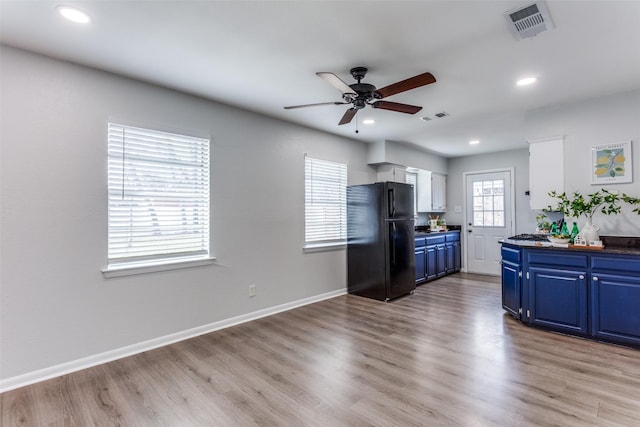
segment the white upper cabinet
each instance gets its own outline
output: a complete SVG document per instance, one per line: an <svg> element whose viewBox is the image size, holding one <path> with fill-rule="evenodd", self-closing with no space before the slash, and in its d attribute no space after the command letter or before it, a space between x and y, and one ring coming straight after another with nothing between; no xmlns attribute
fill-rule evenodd
<svg viewBox="0 0 640 427"><path fill-rule="evenodd" d="M436 212L442 212L446 211L446 175L441 174L437 173L432 173L431 176L432 205L431 211Z"/></svg>
<svg viewBox="0 0 640 427"><path fill-rule="evenodd" d="M377 167L377 182L397 182L406 183L406 167L392 164L382 164Z"/></svg>
<svg viewBox="0 0 640 427"><path fill-rule="evenodd" d="M431 179L432 173L429 171L421 170L417 172L417 212L432 212L432 186Z"/></svg>
<svg viewBox="0 0 640 427"><path fill-rule="evenodd" d="M554 190L559 193L564 192L564 154L563 137L555 137L541 140L529 141L529 179L530 205L531 209L538 210L555 205L557 200L549 196L548 193Z"/></svg>

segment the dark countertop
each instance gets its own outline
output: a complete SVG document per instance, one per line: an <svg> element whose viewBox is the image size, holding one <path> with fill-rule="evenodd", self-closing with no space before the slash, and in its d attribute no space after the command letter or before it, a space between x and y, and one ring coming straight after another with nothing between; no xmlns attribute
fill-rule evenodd
<svg viewBox="0 0 640 427"><path fill-rule="evenodd" d="M439 231L435 232L425 231L415 231L415 237L419 237L432 236L440 234L444 234L454 232L458 233L461 231L459 230L449 230L445 231Z"/></svg>
<svg viewBox="0 0 640 427"><path fill-rule="evenodd" d="M632 255L640 256L640 237L603 236L600 237L604 245L604 249L598 249L586 247L574 247L568 248L548 246L538 246L532 243L532 242L521 244L509 241L509 239L505 239L502 243L518 247L548 250L553 251L567 251L596 254L600 253Z"/></svg>
<svg viewBox="0 0 640 427"><path fill-rule="evenodd" d="M415 226L415 237L421 237L443 233L452 232L461 232L461 225L447 225L447 231L438 231L432 232L429 230L429 226Z"/></svg>

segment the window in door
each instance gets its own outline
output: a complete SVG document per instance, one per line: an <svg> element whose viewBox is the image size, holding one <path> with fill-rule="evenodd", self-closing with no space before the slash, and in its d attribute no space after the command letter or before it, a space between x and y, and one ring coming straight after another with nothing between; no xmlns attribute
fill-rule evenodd
<svg viewBox="0 0 640 427"><path fill-rule="evenodd" d="M488 227L505 227L505 217L504 188L505 184L502 178L497 180L473 181L473 226Z"/></svg>

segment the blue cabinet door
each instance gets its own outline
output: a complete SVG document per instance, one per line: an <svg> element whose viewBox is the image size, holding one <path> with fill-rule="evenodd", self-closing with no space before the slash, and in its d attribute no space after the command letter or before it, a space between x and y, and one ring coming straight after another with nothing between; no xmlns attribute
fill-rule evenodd
<svg viewBox="0 0 640 427"><path fill-rule="evenodd" d="M453 243L454 249L454 271L457 272L461 270L461 245L459 241Z"/></svg>
<svg viewBox="0 0 640 427"><path fill-rule="evenodd" d="M640 275L605 274L594 272L591 277L590 287L591 293L591 319L593 336L606 340L636 345L640 346Z"/></svg>
<svg viewBox="0 0 640 427"><path fill-rule="evenodd" d="M455 270L455 256L454 245L455 241L450 243L446 243L445 250L445 270L447 274L453 273Z"/></svg>
<svg viewBox="0 0 640 427"><path fill-rule="evenodd" d="M416 280L416 284L420 284L426 280L426 269L425 271L426 263L426 254L425 247L415 248L415 258Z"/></svg>
<svg viewBox="0 0 640 427"><path fill-rule="evenodd" d="M529 298L531 323L550 329L581 335L589 334L588 325L588 314L587 293L588 295L586 272L580 271L565 270L553 268L531 267L529 271Z"/></svg>
<svg viewBox="0 0 640 427"><path fill-rule="evenodd" d="M426 280L432 280L438 277L437 270L437 249L436 245L430 245L426 247L425 264Z"/></svg>
<svg viewBox="0 0 640 427"><path fill-rule="evenodd" d="M521 267L517 264L503 261L501 278L502 282L502 305L505 310L513 316L520 320L521 318L520 312L521 304Z"/></svg>
<svg viewBox="0 0 640 427"><path fill-rule="evenodd" d="M446 249L444 244L436 245L436 263L437 277L441 277L447 274L446 267Z"/></svg>

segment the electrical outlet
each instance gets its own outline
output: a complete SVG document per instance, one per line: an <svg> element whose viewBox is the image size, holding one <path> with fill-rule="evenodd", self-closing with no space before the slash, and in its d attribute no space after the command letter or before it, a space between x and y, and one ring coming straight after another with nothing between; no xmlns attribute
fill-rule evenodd
<svg viewBox="0 0 640 427"><path fill-rule="evenodd" d="M249 297L255 297L256 293L256 285L254 284L250 285L249 286Z"/></svg>

